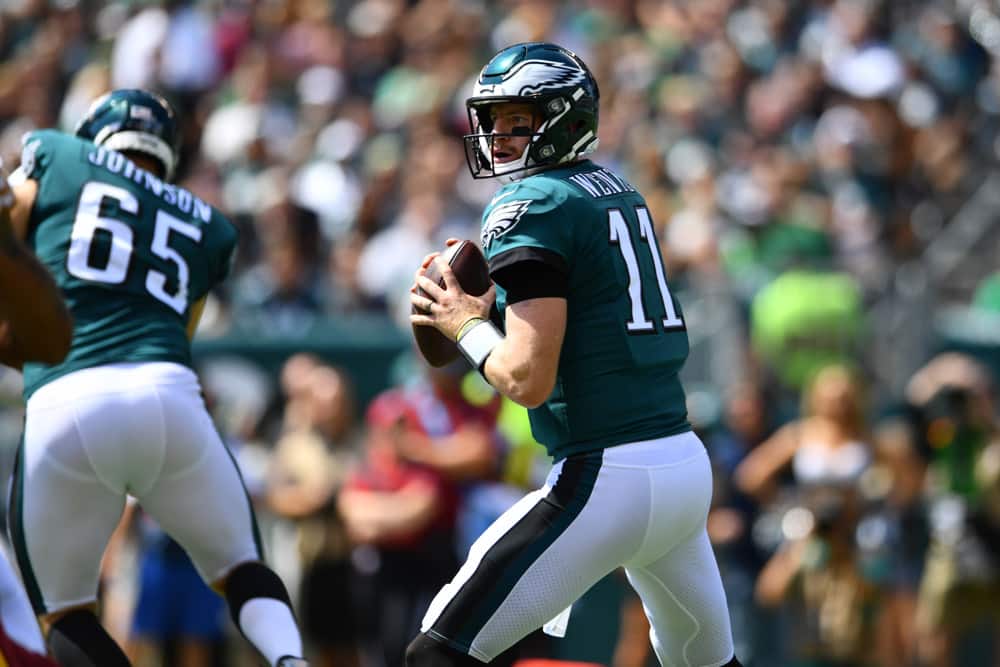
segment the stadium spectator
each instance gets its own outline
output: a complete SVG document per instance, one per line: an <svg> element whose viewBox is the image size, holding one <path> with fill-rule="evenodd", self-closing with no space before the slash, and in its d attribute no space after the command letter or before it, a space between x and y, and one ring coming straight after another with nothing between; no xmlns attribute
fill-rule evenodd
<svg viewBox="0 0 1000 667"><path fill-rule="evenodd" d="M963 647L976 633L977 625L984 623L995 629L1000 622L995 602L1000 585L1000 520L995 507L998 479L990 470L996 455L997 430L995 421L994 382L987 369L973 359L958 353L944 353L935 357L916 373L907 387L907 399L919 410L921 431L931 452L930 471L930 544L920 587L917 614L920 658L928 665L939 667L962 664ZM995 645L996 630L991 633Z"/></svg>
<svg viewBox="0 0 1000 667"><path fill-rule="evenodd" d="M320 667L357 665L359 661L358 630L352 613L331 615L330 609L351 609L353 573L349 558L350 546L344 521L337 508L337 494L357 462L360 452L354 423L352 390L347 377L340 371L309 355L299 354L287 360L282 369L282 387L287 400L284 413L284 430L275 444L268 476L267 501L272 512L295 523L301 571L297 604L306 640L315 656L312 663Z"/></svg>
<svg viewBox="0 0 1000 667"><path fill-rule="evenodd" d="M364 660L377 665L401 665L406 648L433 596L458 564L454 549L454 533L458 499L456 488L443 474L408 462L399 454L412 429L422 433L404 390L390 389L376 397L367 410L365 454L362 464L346 481L337 501L354 549L352 557L359 574L354 610L360 628Z"/></svg>

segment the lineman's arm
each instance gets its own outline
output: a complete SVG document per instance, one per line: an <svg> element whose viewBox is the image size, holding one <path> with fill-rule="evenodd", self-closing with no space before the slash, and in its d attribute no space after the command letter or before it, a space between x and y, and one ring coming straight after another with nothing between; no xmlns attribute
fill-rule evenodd
<svg viewBox="0 0 1000 667"><path fill-rule="evenodd" d="M189 340L193 339L202 315L208 296L205 295L193 304L190 309L190 313L187 328L187 335Z"/></svg>
<svg viewBox="0 0 1000 667"><path fill-rule="evenodd" d="M7 326L0 347L0 363L20 367L24 361L38 361L52 365L63 360L69 350L72 337L72 321L59 290L50 274L22 243L27 229L28 217L37 193L37 183L29 179L10 192L7 188L6 179L0 176L0 199L7 192L7 206L0 205L0 312Z"/></svg>

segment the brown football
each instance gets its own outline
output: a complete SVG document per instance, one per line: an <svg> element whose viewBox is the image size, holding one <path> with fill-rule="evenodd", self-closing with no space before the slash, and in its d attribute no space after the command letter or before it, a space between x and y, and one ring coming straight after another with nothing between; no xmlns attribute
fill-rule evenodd
<svg viewBox="0 0 1000 667"><path fill-rule="evenodd" d="M442 256L449 264L459 284L466 293L476 296L484 294L491 285L488 266L484 256L475 243L464 239L443 251ZM434 327L428 326L413 325L413 335L423 356L433 367L441 367L455 360L460 355L457 345ZM431 263L424 275L444 288L446 284L435 263ZM419 286L416 292L423 296L428 296ZM414 305L413 312L420 312Z"/></svg>

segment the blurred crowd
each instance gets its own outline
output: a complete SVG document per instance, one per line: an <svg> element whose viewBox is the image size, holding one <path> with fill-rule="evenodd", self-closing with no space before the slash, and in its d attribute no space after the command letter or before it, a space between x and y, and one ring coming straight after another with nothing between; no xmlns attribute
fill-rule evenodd
<svg viewBox="0 0 1000 667"><path fill-rule="evenodd" d="M710 530L727 582L740 658L747 666L1000 666L1000 445L996 389L1000 365L953 350L934 336L935 310L947 300L1000 311L1000 226L994 225L1000 121L1000 10L979 0L156 0L3 0L0 4L0 158L16 165L22 133L41 126L71 130L95 97L114 87L146 87L163 93L179 111L183 135L178 182L231 215L243 238L233 276L212 298L199 335L207 340L246 325L292 341L325 320L374 313L406 331L407 291L419 259L451 237L478 238L479 215L496 184L470 179L460 137L468 129L464 102L479 67L498 49L517 41L552 40L581 54L601 85L600 149L594 159L618 171L646 196L692 337L692 359L685 371L691 419L708 446L718 473ZM276 375L245 359L208 362L201 375L257 505L267 552L292 586L317 665L396 665L428 602L490 520L541 479L548 462L528 431L523 410L502 401L461 364L432 372L407 352L383 392L372 401L357 401L352 374L310 353L290 355ZM105 615L139 664L236 664L221 608L199 588L183 552L136 510L130 513L106 562ZM628 595L602 622L621 627L605 657L574 656L623 667L649 660L641 615ZM0 425L8 451L17 443L16 377L0 377L6 401ZM538 636L519 652L559 655L559 643Z"/></svg>

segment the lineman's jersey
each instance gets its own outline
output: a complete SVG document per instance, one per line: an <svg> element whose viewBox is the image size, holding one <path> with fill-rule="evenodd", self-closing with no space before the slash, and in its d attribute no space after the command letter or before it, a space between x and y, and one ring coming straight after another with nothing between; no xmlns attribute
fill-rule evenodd
<svg viewBox="0 0 1000 667"><path fill-rule="evenodd" d="M506 185L494 197L483 214L482 243L494 278L501 269L524 259L545 261L568 275L567 321L554 390L543 405L529 411L533 434L556 460L570 455L680 433L690 429L686 416L685 397L678 374L688 354L688 340L681 309L670 293L652 223L644 198L620 177L588 160L546 171ZM505 288L497 284L497 306L503 315L508 301Z"/></svg>
<svg viewBox="0 0 1000 667"><path fill-rule="evenodd" d="M219 212L183 188L166 183L136 165L120 153L55 130L42 130L25 135L20 173L38 183L38 189L29 223L28 242L57 281L74 320L73 342L68 356L60 365L24 364L25 398L51 380L80 369L120 362L169 361L191 366L190 347L186 332L191 306L227 275L238 237L237 229Z"/></svg>

